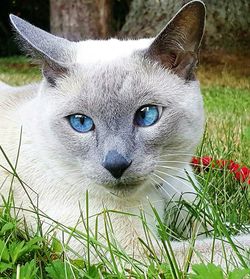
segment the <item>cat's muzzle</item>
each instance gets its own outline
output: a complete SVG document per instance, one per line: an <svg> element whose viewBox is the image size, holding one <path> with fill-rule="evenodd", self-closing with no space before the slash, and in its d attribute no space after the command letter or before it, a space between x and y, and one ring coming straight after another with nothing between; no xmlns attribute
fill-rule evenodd
<svg viewBox="0 0 250 279"><path fill-rule="evenodd" d="M120 179L125 171L127 169L128 169L132 162L132 160L127 160L129 159L124 158L124 156L119 153L115 150L110 150L112 151L109 151L104 160L102 164L103 167L108 170L113 177L117 179Z"/></svg>

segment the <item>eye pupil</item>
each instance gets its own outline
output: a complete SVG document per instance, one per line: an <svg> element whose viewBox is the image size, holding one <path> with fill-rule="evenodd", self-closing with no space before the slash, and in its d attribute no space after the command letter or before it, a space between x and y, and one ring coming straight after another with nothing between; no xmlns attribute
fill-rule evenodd
<svg viewBox="0 0 250 279"><path fill-rule="evenodd" d="M148 105L141 108L136 112L135 117L135 123L139 126L144 127L151 126L157 122L160 116L159 109L157 106L152 105Z"/></svg>
<svg viewBox="0 0 250 279"><path fill-rule="evenodd" d="M94 124L93 120L89 117L85 115L77 114L69 116L69 121L72 128L78 132L83 133L89 132L90 131L94 129Z"/></svg>
<svg viewBox="0 0 250 279"><path fill-rule="evenodd" d="M82 126L84 124L85 120L84 116L81 116L79 119Z"/></svg>
<svg viewBox="0 0 250 279"><path fill-rule="evenodd" d="M144 108L143 107L139 113L141 118L144 119L145 119L146 115L146 111L149 109L145 107Z"/></svg>

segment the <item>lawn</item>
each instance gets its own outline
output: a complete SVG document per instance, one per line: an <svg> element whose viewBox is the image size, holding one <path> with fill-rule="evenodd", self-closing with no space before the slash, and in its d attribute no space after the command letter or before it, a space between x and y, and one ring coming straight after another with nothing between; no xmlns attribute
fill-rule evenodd
<svg viewBox="0 0 250 279"><path fill-rule="evenodd" d="M227 236L227 231L232 235L244 231L249 231L250 219L250 211L248 181L238 181L226 166L220 169L216 165L215 161L219 159L233 160L243 166L250 166L250 58L243 54L239 55L222 53L212 54L207 53L200 58L203 63L199 68L198 73L201 84L207 120L206 129L203 140L197 150L197 157L209 156L213 158L215 166L197 170L197 176L207 195L203 199L202 209L206 208L209 203L212 212L207 216L208 221L215 225L215 235ZM108 245L107 249L115 254L120 259L117 263L107 260L104 255L100 255L100 264L91 264L82 259L76 260L69 260L63 253L63 248L57 239L48 241L48 236L37 233L37 236L31 238L26 230L18 228L19 221L10 211L11 201L6 201L4 208L0 209L0 278L50 278L54 279L61 278L191 278L198 279L229 278L233 279L250 278L250 273L242 261L242 271L236 269L231 274L227 270L223 273L219 266L201 264L193 267L192 272L187 269L182 273L174 264L173 258L165 250L165 261L159 262L155 257L151 256L151 264L145 267L142 263L130 260L116 247ZM40 79L40 72L36 67L30 66L25 57L12 57L10 58L0 58L0 80L4 81L13 85L20 85ZM200 209L193 205L189 214L197 213ZM94 239L87 235L87 239L93 246ZM121 262L126 262L129 267L125 269ZM163 230L163 225L159 220L159 228ZM168 241L168 237L164 234L163 238ZM62 230L66 229L61 225Z"/></svg>

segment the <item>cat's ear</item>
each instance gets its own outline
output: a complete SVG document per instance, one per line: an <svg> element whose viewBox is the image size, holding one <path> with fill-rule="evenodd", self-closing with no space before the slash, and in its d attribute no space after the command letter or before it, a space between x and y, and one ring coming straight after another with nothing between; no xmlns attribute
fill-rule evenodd
<svg viewBox="0 0 250 279"><path fill-rule="evenodd" d="M191 1L182 7L179 11L154 40L146 52L146 57L157 61L180 77L186 80L191 80L195 79L194 70L198 61L198 57L199 49L204 32L205 20L205 16L206 12L204 3L200 1Z"/></svg>
<svg viewBox="0 0 250 279"><path fill-rule="evenodd" d="M56 86L56 79L61 76L67 74L67 65L73 62L73 58L74 54L71 42L65 39L57 37L42 30L36 27L24 20L14 15L10 15L10 20L17 34L17 39L20 43L21 48L33 58L37 62L42 65L43 74L46 79L51 86Z"/></svg>

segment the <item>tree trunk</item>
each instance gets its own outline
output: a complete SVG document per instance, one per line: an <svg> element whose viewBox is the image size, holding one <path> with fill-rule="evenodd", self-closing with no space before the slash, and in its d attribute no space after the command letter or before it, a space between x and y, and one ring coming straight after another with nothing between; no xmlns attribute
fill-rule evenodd
<svg viewBox="0 0 250 279"><path fill-rule="evenodd" d="M207 7L207 20L205 38L204 42L205 46L214 47L234 47L236 48L249 47L250 39L250 15L250 0L229 0L225 1L211 0L204 0ZM190 1L182 0L133 0L126 21L119 34L120 37L146 37L155 36L166 24L178 10L181 6Z"/></svg>
<svg viewBox="0 0 250 279"><path fill-rule="evenodd" d="M55 34L72 40L93 39L105 38L116 35L119 37L130 37L134 38L149 37L155 36L166 24L172 17L188 0L70 0L50 0L51 16L51 31ZM250 0L229 0L225 1L211 0L204 0L207 7L207 20L205 37L202 43L210 48L240 48L249 47L250 41ZM126 20L123 19L128 11Z"/></svg>
<svg viewBox="0 0 250 279"><path fill-rule="evenodd" d="M182 1L180 0L133 0L131 4L129 13L127 16L126 21L120 32L119 36L125 36L138 38L149 37L155 36L166 24L182 5Z"/></svg>
<svg viewBox="0 0 250 279"><path fill-rule="evenodd" d="M77 41L85 39L93 39L106 38L113 34L112 25L112 0L70 0L72 1L64 0L50 0L50 18L51 32L56 35L66 38L73 41Z"/></svg>

